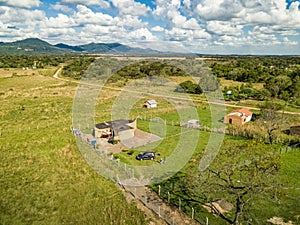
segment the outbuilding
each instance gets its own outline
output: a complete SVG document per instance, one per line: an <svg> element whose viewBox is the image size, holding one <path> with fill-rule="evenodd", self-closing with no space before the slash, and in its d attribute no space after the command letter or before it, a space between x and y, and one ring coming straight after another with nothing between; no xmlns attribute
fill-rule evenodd
<svg viewBox="0 0 300 225"><path fill-rule="evenodd" d="M157 107L157 103L156 100L147 100L143 105L144 108L153 108Z"/></svg>

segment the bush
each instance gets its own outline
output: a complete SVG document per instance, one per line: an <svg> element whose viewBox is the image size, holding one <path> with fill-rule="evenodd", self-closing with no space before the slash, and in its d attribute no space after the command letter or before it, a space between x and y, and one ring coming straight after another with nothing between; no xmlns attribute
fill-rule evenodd
<svg viewBox="0 0 300 225"><path fill-rule="evenodd" d="M194 94L199 94L203 93L203 92L199 85L194 83L191 81L186 81L181 83L180 83L178 88L176 88L175 92L184 92Z"/></svg>

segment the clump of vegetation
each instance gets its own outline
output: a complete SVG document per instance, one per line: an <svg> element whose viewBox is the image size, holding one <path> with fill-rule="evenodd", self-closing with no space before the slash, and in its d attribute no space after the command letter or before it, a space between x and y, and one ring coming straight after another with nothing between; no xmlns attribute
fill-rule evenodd
<svg viewBox="0 0 300 225"><path fill-rule="evenodd" d="M184 92L194 94L199 94L203 93L203 92L199 85L194 83L191 81L187 81L180 83L178 89L177 87L175 91L180 92Z"/></svg>
<svg viewBox="0 0 300 225"><path fill-rule="evenodd" d="M91 63L95 61L95 58L91 57L75 57L65 66L64 66L61 74L66 77L69 77L74 79L79 80L81 79L85 71L87 70Z"/></svg>

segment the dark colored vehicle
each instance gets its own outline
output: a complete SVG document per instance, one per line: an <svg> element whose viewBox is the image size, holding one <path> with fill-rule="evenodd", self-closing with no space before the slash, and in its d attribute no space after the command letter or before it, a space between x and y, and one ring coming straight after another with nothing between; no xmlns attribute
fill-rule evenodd
<svg viewBox="0 0 300 225"><path fill-rule="evenodd" d="M136 159L139 160L153 160L155 157L155 153L153 152L143 152L145 153L141 153L136 156Z"/></svg>

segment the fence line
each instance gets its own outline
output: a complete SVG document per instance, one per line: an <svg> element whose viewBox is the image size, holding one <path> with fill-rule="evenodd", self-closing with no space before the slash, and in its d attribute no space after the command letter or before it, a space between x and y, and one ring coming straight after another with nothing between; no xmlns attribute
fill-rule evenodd
<svg viewBox="0 0 300 225"><path fill-rule="evenodd" d="M160 185L158 188L158 193L154 193L154 191L149 191L147 187L131 187L122 185L120 179L120 174L114 174L114 172L111 172L111 178L117 182L122 188L131 194L134 198L138 200L169 225L180 225L185 224L184 220L189 222L186 224L199 224L198 220L202 224L209 224L208 218L203 216L197 209L204 207L201 204L197 205L189 206L183 203L179 196L174 198L170 191L163 189ZM135 177L134 169L125 163L121 163L119 158L115 158L106 150L102 150L97 147L93 146L89 143L80 135L82 141L90 145L98 154L98 155L103 156L105 160L115 163L115 165L122 174L126 176L126 179L134 179ZM210 128L206 126L202 126L193 129L197 129L205 131L210 132L224 133L234 135L234 130L228 130L217 128ZM181 122L175 121L170 121L158 119L148 118L140 118L140 119L163 124L166 125L178 126L182 126ZM292 148L282 149L282 152L292 151ZM247 133L245 131L244 135Z"/></svg>

